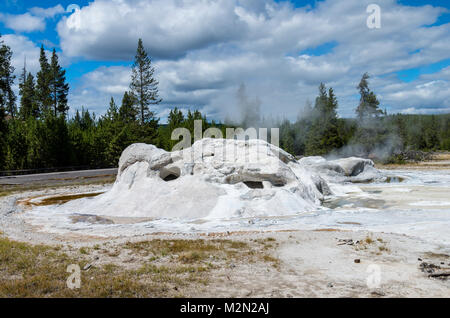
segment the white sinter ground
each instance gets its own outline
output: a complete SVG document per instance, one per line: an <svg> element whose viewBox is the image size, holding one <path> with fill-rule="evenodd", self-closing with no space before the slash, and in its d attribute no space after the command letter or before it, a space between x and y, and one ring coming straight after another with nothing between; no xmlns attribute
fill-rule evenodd
<svg viewBox="0 0 450 318"><path fill-rule="evenodd" d="M378 171L372 161L358 158L350 158L328 161L321 157L307 157L298 161L286 152L261 140L239 140L205 139L195 143L192 148L170 153L151 145L135 144L125 150L120 160L118 177L114 185L105 189L105 193L97 197L80 199L61 205L36 207L21 216L46 231L57 233L74 231L81 233L105 236L134 235L156 232L209 232L239 230L317 229L330 227L356 230L363 229L408 234L446 245L450 245L450 196L450 174L446 171ZM97 216L99 221L73 222L73 216Z"/></svg>

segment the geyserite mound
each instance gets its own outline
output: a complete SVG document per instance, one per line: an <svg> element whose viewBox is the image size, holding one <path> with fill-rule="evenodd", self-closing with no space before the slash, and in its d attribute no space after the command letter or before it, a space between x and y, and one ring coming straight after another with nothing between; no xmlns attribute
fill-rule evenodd
<svg viewBox="0 0 450 318"><path fill-rule="evenodd" d="M319 208L324 193L330 192L326 183L319 175L313 175L286 152L262 140L204 139L195 143L191 148L169 153L152 145L136 144L128 147L123 153L120 159L118 177L112 189L106 193L87 202L81 213L123 217L178 218L186 219L270 216L290 215Z"/></svg>

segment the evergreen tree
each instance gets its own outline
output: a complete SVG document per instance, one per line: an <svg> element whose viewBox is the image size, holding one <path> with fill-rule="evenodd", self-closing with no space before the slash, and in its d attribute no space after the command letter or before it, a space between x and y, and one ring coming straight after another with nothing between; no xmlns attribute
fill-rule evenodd
<svg viewBox="0 0 450 318"><path fill-rule="evenodd" d="M309 155L324 155L343 146L342 136L339 133L337 112L338 104L337 99L332 88L327 91L326 87L322 82L319 86L319 94L316 101L313 113L313 120L308 135L306 145L306 153Z"/></svg>
<svg viewBox="0 0 450 318"><path fill-rule="evenodd" d="M53 104L52 94L51 87L51 68L49 63L43 46L41 46L40 57L39 61L40 63L40 70L37 74L36 93L36 98L39 108L41 116L47 116L53 113L51 108Z"/></svg>
<svg viewBox="0 0 450 318"><path fill-rule="evenodd" d="M14 119L17 115L16 98L12 87L14 83L15 77L14 72L14 68L11 64L12 52L9 46L5 45L0 34L0 107L3 107L6 113Z"/></svg>
<svg viewBox="0 0 450 318"><path fill-rule="evenodd" d="M404 150L406 148L407 142L407 131L405 123L405 119L404 117L399 115L394 115L396 116L393 116L394 125L396 126L395 130L395 134L398 136L399 140L400 151Z"/></svg>
<svg viewBox="0 0 450 318"><path fill-rule="evenodd" d="M67 104L68 102L67 98L69 89L69 86L66 82L65 74L65 70L60 67L59 63L59 59L54 48L52 55L50 67L50 87L49 85L52 102L54 116L60 115L65 116L69 108Z"/></svg>
<svg viewBox="0 0 450 318"><path fill-rule="evenodd" d="M326 87L324 83L319 84L319 94L315 102L315 110L316 116L322 117L327 115L327 111L328 101L327 91Z"/></svg>
<svg viewBox="0 0 450 318"><path fill-rule="evenodd" d="M370 90L368 85L368 81L370 77L366 72L362 77L362 78L357 88L360 93L360 102L356 110L357 115L359 119L364 119L373 117L377 117L383 115L383 111L379 107L380 104L374 92Z"/></svg>
<svg viewBox="0 0 450 318"><path fill-rule="evenodd" d="M168 126L170 131L173 131L174 129L179 128L183 126L185 120L182 111L176 107L172 110L171 110L168 116Z"/></svg>
<svg viewBox="0 0 450 318"><path fill-rule="evenodd" d="M326 127L323 138L324 139L323 143L325 148L328 152L337 149L341 148L343 146L343 142L342 137L339 133L338 124L338 117L337 113L338 103L336 96L335 96L333 88L330 88L328 92L327 105L326 119L325 126Z"/></svg>
<svg viewBox="0 0 450 318"><path fill-rule="evenodd" d="M185 119L183 114L182 111L176 107L172 110L171 110L168 116L168 122L165 136L164 145L166 148L172 150L175 145L180 141L178 140L173 140L171 139L173 131L178 128L184 127L185 123Z"/></svg>
<svg viewBox="0 0 450 318"><path fill-rule="evenodd" d="M130 85L131 93L135 99L138 108L141 125L150 121L154 120L154 113L150 110L149 106L153 104L158 104L162 101L159 97L158 92L158 88L159 82L155 79L154 74L155 71L150 58L144 48L142 39L139 39L138 46L132 70L132 81Z"/></svg>
<svg viewBox="0 0 450 318"><path fill-rule="evenodd" d="M337 118L337 113L338 103L336 95L335 96L333 88L330 87L328 91L327 101L326 108L326 116L331 120L336 120Z"/></svg>
<svg viewBox="0 0 450 318"><path fill-rule="evenodd" d="M295 133L291 126L291 124L288 120L284 120L280 127L280 145L282 149L293 155L297 155L295 146L294 133Z"/></svg>
<svg viewBox="0 0 450 318"><path fill-rule="evenodd" d="M128 92L125 92L123 97L121 106L119 110L119 119L125 123L131 123L136 121L137 119L137 112L135 107L136 100L133 95Z"/></svg>
<svg viewBox="0 0 450 318"><path fill-rule="evenodd" d="M370 90L368 83L369 77L368 73L364 73L357 88L360 94L360 103L356 109L356 113L358 118L358 128L355 134L354 143L359 144L360 152L355 155L362 156L369 156L377 148L389 147L391 137L392 137L385 124L385 122L381 116L383 115L383 111L379 107L380 104L374 92Z"/></svg>
<svg viewBox="0 0 450 318"><path fill-rule="evenodd" d="M424 133L425 137L426 145L427 150L436 150L440 143L439 136L438 137L439 126L436 119L435 115L431 115L431 120L428 120L425 124L425 129Z"/></svg>
<svg viewBox="0 0 450 318"><path fill-rule="evenodd" d="M109 107L104 118L114 122L115 121L117 120L119 115L118 108L113 97L111 97Z"/></svg>
<svg viewBox="0 0 450 318"><path fill-rule="evenodd" d="M4 106L0 104L0 170L4 170L5 168L5 164L7 153L7 144L8 128L6 120L6 112Z"/></svg>
<svg viewBox="0 0 450 318"><path fill-rule="evenodd" d="M45 154L45 167L62 167L70 165L72 162L72 148L67 123L64 117L60 117L48 116L44 121L44 125L41 138L42 147Z"/></svg>
<svg viewBox="0 0 450 318"><path fill-rule="evenodd" d="M35 82L33 75L29 72L26 76L26 71L24 68L24 73L22 77L21 83L19 87L19 92L21 97L20 106L20 117L24 120L30 117L37 118L39 117L39 108L36 101Z"/></svg>

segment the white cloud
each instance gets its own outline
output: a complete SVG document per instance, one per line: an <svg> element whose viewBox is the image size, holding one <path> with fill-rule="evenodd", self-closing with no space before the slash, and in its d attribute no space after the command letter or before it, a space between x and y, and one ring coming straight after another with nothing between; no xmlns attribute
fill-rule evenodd
<svg viewBox="0 0 450 318"><path fill-rule="evenodd" d="M69 96L69 103L72 108L72 112L83 107L95 112L97 114L103 114L107 109L111 97L115 98L117 104L120 105L121 99L125 91L128 90L131 73L130 68L118 66L112 67L101 67L93 71L83 75L80 80L81 84L71 90Z"/></svg>
<svg viewBox="0 0 450 318"><path fill-rule="evenodd" d="M133 56L135 46L139 37L143 37L153 56L162 57L178 57L190 50L204 47L213 44L240 38L245 26L234 13L234 6L233 1L225 0L207 1L179 0L157 0L153 1L139 0L97 0L68 17L63 18L58 25L58 32L61 38L61 46L69 56L83 56L96 59L128 59Z"/></svg>
<svg viewBox="0 0 450 318"><path fill-rule="evenodd" d="M215 0L205 1L183 0L111 0L97 0L68 17L63 17L57 26L62 48L66 56L100 60L132 60L138 37L142 38L157 67L161 93L167 105L194 105L223 118L237 109L235 95L240 83L246 83L249 96L258 96L262 102L262 110L266 113L294 118L307 99L314 100L318 85L322 81L333 87L339 98L341 115L352 116L358 101L356 87L362 74L367 71L372 75L371 86L379 96L383 105L392 111L418 109L422 111L448 108L450 87L449 70L421 77L409 83L402 82L392 73L450 59L450 24L430 27L445 9L430 6L414 7L400 5L394 0L380 0L376 3L382 7L382 29L370 30L366 25L368 0L330 0L317 2L315 7L295 8L288 3L276 3L271 0L260 1L248 0ZM128 86L129 77L122 68L102 68L83 76L84 87L73 94L73 101L79 107L83 102L105 108L111 94L121 94ZM333 50L307 54L303 52L328 43L335 43ZM94 102L96 97L103 102Z"/></svg>
<svg viewBox="0 0 450 318"><path fill-rule="evenodd" d="M48 18L52 18L59 14L65 13L65 9L62 7L63 6L59 4L55 6L48 8L34 7L28 10L32 13L32 14L39 17Z"/></svg>
<svg viewBox="0 0 450 318"><path fill-rule="evenodd" d="M22 35L9 34L1 36L6 45L10 46L13 53L12 60L12 64L16 70L16 74L20 73L23 67L26 58L27 64L27 70L35 74L39 69L39 64L40 48L36 44L26 37Z"/></svg>
<svg viewBox="0 0 450 318"><path fill-rule="evenodd" d="M48 8L34 7L30 9L26 13L17 15L0 13L0 20L6 27L15 31L16 32L27 32L44 31L46 28L46 19L53 18L57 15L65 12L64 8L59 4L55 6Z"/></svg>
<svg viewBox="0 0 450 318"><path fill-rule="evenodd" d="M450 81L441 79L442 78L437 74L433 74L434 80L429 80L430 75L422 76L416 81L409 83L400 84L398 88L394 90L385 90L384 101L394 106L398 111L412 113L412 112L421 113L443 112L444 111L450 109Z"/></svg>
<svg viewBox="0 0 450 318"><path fill-rule="evenodd" d="M18 15L4 14L0 14L0 21L2 21L6 27L13 30L17 32L26 32L41 31L45 30L45 22L42 18L34 16L29 13Z"/></svg>

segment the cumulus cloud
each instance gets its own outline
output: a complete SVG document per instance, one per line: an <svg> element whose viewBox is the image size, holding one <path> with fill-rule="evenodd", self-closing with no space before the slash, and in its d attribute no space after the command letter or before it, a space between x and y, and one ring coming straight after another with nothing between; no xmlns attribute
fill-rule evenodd
<svg viewBox="0 0 450 318"><path fill-rule="evenodd" d="M17 15L0 13L0 21L4 23L5 27L13 30L16 32L27 32L44 31L46 27L46 19L53 18L57 15L65 12L64 8L60 4L49 8L33 7L26 13Z"/></svg>
<svg viewBox="0 0 450 318"><path fill-rule="evenodd" d="M23 69L25 58L27 62L27 70L35 74L39 69L39 63L40 49L35 43L25 36L12 34L2 35L2 40L10 47L13 53L12 60L12 64L16 71L16 75ZM47 52L48 56L51 53Z"/></svg>
<svg viewBox="0 0 450 318"><path fill-rule="evenodd" d="M29 13L18 15L4 14L0 14L0 21L3 22L6 27L13 30L17 32L22 32L43 31L45 28L45 22L42 18L34 16Z"/></svg>
<svg viewBox="0 0 450 318"><path fill-rule="evenodd" d="M108 107L110 98L114 97L118 106L124 93L124 92L128 90L131 73L130 67L114 66L112 67L101 67L91 72L84 74L80 80L81 84L70 91L69 100L73 111L82 107L86 108L98 114L103 114Z"/></svg>
<svg viewBox="0 0 450 318"><path fill-rule="evenodd" d="M387 87L383 90L383 100L387 103L394 105L393 110L406 113L416 113L420 114L427 113L439 113L448 112L450 109L450 82L448 76L448 68L440 72L430 75L430 74L421 76L415 81L408 83L402 83L395 85L392 90Z"/></svg>
<svg viewBox="0 0 450 318"><path fill-rule="evenodd" d="M450 58L450 24L433 25L446 9L431 6L413 7L398 4L396 0L380 0L376 2L382 9L382 29L368 29L366 7L372 0L351 0L347 1L329 0L317 2L314 7L295 8L288 2L277 3L271 0L216 0L204 1L182 0L96 0L73 14L62 18L57 27L62 49L67 56L99 60L131 60L134 55L137 39L141 37L151 56L155 58L161 93L166 105L194 105L222 118L231 113L238 113L237 90L242 83L246 83L248 95L260 97L262 113L283 115L294 119L307 99L314 100L320 81L334 87L339 99L341 116L352 116L358 101L356 87L362 74L367 71L372 75L371 85L382 101L383 106L393 111L423 111L448 108L450 85L447 70L427 76L422 76L408 83L402 82L394 73L402 70L415 68L445 60ZM100 68L85 75L82 81L85 85L73 99L79 107L84 99L94 100L95 96L104 97L106 106L110 95L118 94L127 88L129 77L122 68ZM317 49L330 43L334 43L327 49ZM98 85L95 91L88 87Z"/></svg>
<svg viewBox="0 0 450 318"><path fill-rule="evenodd" d="M156 0L152 1L142 0L97 0L68 17L63 18L58 25L58 32L61 38L61 46L69 56L82 56L95 59L129 59L133 54L138 38L143 37L149 49L153 56L163 58L171 58L183 56L187 51L240 38L245 30L245 24L240 21L234 12L235 7L232 1L227 0L205 1L181 0Z"/></svg>
<svg viewBox="0 0 450 318"><path fill-rule="evenodd" d="M64 8L63 8L61 4L55 5L57 6L46 8L36 7L30 8L29 12L36 16L46 18L52 18L59 14L61 14L65 12Z"/></svg>

